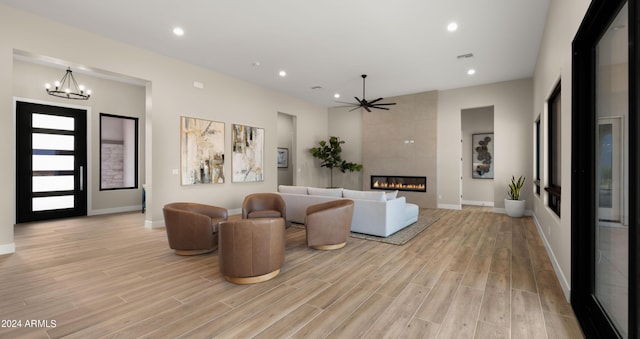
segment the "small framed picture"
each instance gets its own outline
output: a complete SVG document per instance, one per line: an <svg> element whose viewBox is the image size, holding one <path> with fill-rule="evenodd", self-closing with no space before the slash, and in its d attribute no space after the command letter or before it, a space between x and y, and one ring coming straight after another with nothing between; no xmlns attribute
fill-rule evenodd
<svg viewBox="0 0 640 339"><path fill-rule="evenodd" d="M288 168L288 148L278 148L277 151L277 167L280 168Z"/></svg>

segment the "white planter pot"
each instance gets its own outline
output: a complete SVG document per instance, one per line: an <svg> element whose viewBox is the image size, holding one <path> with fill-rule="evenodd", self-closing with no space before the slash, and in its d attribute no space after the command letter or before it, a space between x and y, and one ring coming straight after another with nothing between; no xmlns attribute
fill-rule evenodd
<svg viewBox="0 0 640 339"><path fill-rule="evenodd" d="M521 217L525 214L524 213L526 202L526 200L513 200L505 199L505 208L507 212L508 215L512 217Z"/></svg>

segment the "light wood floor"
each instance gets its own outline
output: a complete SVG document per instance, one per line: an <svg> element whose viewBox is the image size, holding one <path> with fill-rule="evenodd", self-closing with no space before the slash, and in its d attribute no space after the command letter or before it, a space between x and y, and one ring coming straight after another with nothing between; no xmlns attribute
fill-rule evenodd
<svg viewBox="0 0 640 339"><path fill-rule="evenodd" d="M0 338L55 338L62 337L95 338L107 337L264 338L383 338L581 338L582 334L570 306L566 302L542 243L530 218L514 219L479 208L466 208L461 211L431 210L441 219L403 247L349 237L346 248L327 252L306 248L304 228L287 228L286 260L280 275L271 281L249 286L234 285L223 280L218 271L217 253L191 257L176 256L168 247L165 231L144 229L141 212L20 225L15 228L16 253L0 257L0 319L22 321L22 328L0 328ZM30 320L40 320L39 327L24 328Z"/></svg>

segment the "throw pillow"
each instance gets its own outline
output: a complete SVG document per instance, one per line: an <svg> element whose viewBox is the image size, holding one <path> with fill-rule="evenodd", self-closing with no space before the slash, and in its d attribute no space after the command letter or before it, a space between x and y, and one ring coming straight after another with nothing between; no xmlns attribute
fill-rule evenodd
<svg viewBox="0 0 640 339"><path fill-rule="evenodd" d="M383 191L360 191L344 189L343 192L343 197L349 199L367 200L380 201L386 201L385 192Z"/></svg>
<svg viewBox="0 0 640 339"><path fill-rule="evenodd" d="M391 200L396 199L398 194L398 190L396 190L391 192L387 192L385 193L386 197L386 200Z"/></svg>

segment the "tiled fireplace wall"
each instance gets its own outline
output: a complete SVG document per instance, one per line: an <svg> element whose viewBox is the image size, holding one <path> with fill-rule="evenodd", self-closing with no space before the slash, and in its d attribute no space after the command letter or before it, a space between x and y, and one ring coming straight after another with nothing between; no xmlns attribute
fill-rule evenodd
<svg viewBox="0 0 640 339"><path fill-rule="evenodd" d="M416 176L427 177L427 192L419 192L403 191L400 195L405 196L408 202L417 203L420 207L437 208L436 193L436 167L437 133L437 109L438 91L427 92L390 98L386 98L383 102L397 102L389 111L375 110L371 112L362 112L362 136L363 190L371 189L370 184L371 176L383 175L392 176Z"/></svg>

